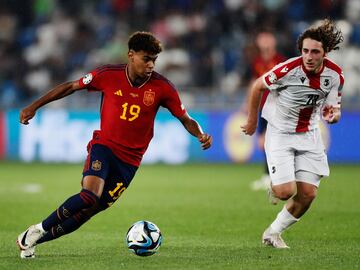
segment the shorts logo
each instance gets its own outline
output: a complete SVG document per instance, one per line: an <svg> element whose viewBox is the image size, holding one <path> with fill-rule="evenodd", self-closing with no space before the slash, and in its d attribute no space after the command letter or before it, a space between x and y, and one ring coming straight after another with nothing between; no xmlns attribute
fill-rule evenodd
<svg viewBox="0 0 360 270"><path fill-rule="evenodd" d="M144 93L143 102L146 106L149 106L153 104L155 99L155 92L153 92L150 88L149 91L145 91Z"/></svg>
<svg viewBox="0 0 360 270"><path fill-rule="evenodd" d="M83 78L82 81L85 85L89 84L92 80L93 79L93 75L90 73L86 74Z"/></svg>
<svg viewBox="0 0 360 270"><path fill-rule="evenodd" d="M92 169L92 170L97 171L101 170L101 167L102 163L98 160L92 162L92 167L91 165Z"/></svg>

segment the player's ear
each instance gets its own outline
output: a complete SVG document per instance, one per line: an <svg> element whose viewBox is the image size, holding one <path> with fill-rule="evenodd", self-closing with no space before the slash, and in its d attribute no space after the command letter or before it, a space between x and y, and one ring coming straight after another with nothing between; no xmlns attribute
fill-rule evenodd
<svg viewBox="0 0 360 270"><path fill-rule="evenodd" d="M134 51L133 50L129 50L128 52L128 56L129 60L133 62L134 60Z"/></svg>

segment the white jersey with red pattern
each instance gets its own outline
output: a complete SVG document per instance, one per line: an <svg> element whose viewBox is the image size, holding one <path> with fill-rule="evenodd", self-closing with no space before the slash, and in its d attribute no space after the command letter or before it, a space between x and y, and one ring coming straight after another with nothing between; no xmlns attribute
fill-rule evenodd
<svg viewBox="0 0 360 270"><path fill-rule="evenodd" d="M344 82L344 77L341 68L327 58L324 59L322 70L316 74L308 72L303 66L302 57L291 58L284 62L277 65L263 76L263 81L271 93L268 97L264 105L262 112L262 117L266 119L273 127L282 132L305 132L317 128L320 117L321 108L325 105L330 105L340 109L341 99L341 92Z"/></svg>

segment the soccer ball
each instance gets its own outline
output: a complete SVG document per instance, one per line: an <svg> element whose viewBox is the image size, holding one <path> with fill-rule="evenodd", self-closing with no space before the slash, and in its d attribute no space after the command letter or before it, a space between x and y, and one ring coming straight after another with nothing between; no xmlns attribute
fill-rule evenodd
<svg viewBox="0 0 360 270"><path fill-rule="evenodd" d="M138 221L131 226L128 231L126 237L126 243L130 251L134 253L139 256L149 256L155 254L159 248L162 242L162 235L159 228L153 223L148 221Z"/></svg>

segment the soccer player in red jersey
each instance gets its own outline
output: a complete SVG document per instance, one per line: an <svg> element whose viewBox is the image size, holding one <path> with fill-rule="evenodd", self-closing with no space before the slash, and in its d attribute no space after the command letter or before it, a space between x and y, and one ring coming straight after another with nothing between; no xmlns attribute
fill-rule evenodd
<svg viewBox="0 0 360 270"><path fill-rule="evenodd" d="M39 108L50 102L67 96L79 90L98 91L102 92L101 115L101 123L100 130L94 131L93 138L88 144L88 156L84 166L81 192L69 198L45 219L41 223L31 226L18 236L17 243L21 251L19 255L23 258L30 258L35 257L35 245L52 240L74 231L96 214L112 205L129 185L153 136L153 132L155 117L160 106L167 108L183 125L187 131L198 139L203 149L208 149L212 143L212 137L203 132L198 122L190 117L180 99L176 89L166 78L154 71L155 62L162 49L161 43L149 32L135 32L128 40L128 63L120 65L108 65L100 67L92 71L79 80L64 83L55 87L46 94L21 111L20 116L20 123L27 125Z"/></svg>
<svg viewBox="0 0 360 270"><path fill-rule="evenodd" d="M343 40L342 32L330 20L326 19L318 26L307 29L299 36L297 44L301 56L291 58L284 62L279 64L257 79L252 86L249 101L249 112L247 122L242 128L245 134L252 135L256 131L258 110L262 94L265 89L269 89L270 93L263 107L262 115L268 122L265 139L265 151L271 179L270 198L274 205L279 199L287 202L275 219L263 233L262 242L275 248L289 248L280 235L307 212L316 196L322 177L329 175L329 168L325 148L319 131L319 121L321 116L329 124L337 123L340 119L341 113L341 98L344 81L343 73L340 67L326 57L329 52L336 49Z"/></svg>

